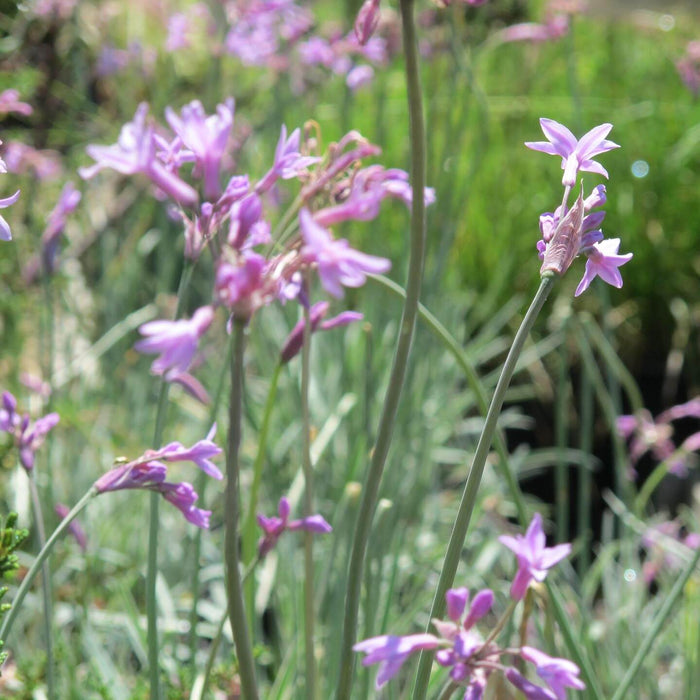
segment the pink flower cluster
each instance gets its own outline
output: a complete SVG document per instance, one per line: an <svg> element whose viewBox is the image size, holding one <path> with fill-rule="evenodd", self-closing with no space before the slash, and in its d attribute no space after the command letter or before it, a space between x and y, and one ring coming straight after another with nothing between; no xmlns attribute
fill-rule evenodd
<svg viewBox="0 0 700 700"><path fill-rule="evenodd" d="M450 669L449 676L454 685L465 687L464 700L480 700L484 697L489 678L494 672L499 671L530 700L561 700L566 698L566 688L584 689L585 685L579 678L579 668L570 660L553 657L533 647L503 648L495 643L495 633L484 639L475 628L476 623L482 620L490 613L494 603L494 593L488 589L481 590L471 599L467 588L448 589L446 596L447 621L432 620L437 634L421 633L404 636L386 635L371 638L355 644L353 650L366 654L362 665L380 664L375 687L380 688L398 673L404 662L414 653L421 650L437 650L435 658L439 665ZM498 539L515 553L518 558L518 571L511 587L511 596L515 602L521 600L531 582L544 580L548 570L571 552L571 544L565 544L550 548L546 548L541 516L536 514L524 536L503 536ZM544 686L533 683L514 667L503 663L502 656L517 657L533 665ZM502 619L495 629L502 629Z"/></svg>

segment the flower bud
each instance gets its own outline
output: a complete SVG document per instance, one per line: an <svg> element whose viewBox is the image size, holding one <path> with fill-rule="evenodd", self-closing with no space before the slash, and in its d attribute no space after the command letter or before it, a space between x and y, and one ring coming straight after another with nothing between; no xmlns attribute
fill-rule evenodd
<svg viewBox="0 0 700 700"><path fill-rule="evenodd" d="M561 276L565 273L579 252L581 240L584 211L583 195L581 192L573 207L559 223L545 249L543 263L540 270L541 276L546 272L553 272Z"/></svg>

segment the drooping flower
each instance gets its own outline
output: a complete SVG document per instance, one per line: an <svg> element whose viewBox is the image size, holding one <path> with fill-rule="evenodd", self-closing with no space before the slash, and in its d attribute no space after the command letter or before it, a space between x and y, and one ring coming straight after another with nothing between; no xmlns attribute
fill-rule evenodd
<svg viewBox="0 0 700 700"><path fill-rule="evenodd" d="M343 312L337 316L326 321L323 320L329 308L328 302L318 302L311 307L309 311L311 332L318 330L329 330L336 327L343 326L363 318L363 314L356 312L349 311ZM305 320L302 318L295 326L287 338L282 348L280 356L282 363L288 362L299 353L303 345L304 337Z"/></svg>
<svg viewBox="0 0 700 700"><path fill-rule="evenodd" d="M548 140L544 142L525 142L526 147L552 155L559 155L562 159L562 168L564 172L562 180L562 184L567 187L573 187L576 182L577 173L581 171L599 173L607 178L608 174L604 167L591 158L620 146L605 138L612 128L612 124L606 123L593 128L582 137L577 140L570 130L563 125L551 119L541 118L540 122L541 128Z"/></svg>
<svg viewBox="0 0 700 700"><path fill-rule="evenodd" d="M633 257L632 253L622 255L618 254L620 243L620 238L600 240L584 250L588 258L584 275L575 292L576 297L588 288L592 280L597 276L616 288L620 288L623 284L622 277L618 268L625 264Z"/></svg>
<svg viewBox="0 0 700 700"><path fill-rule="evenodd" d="M214 310L210 305L198 309L189 320L183 319L172 321L159 320L146 323L139 328L139 332L146 337L135 344L133 348L142 353L161 354L152 364L151 370L154 374L161 375L168 381L174 381L178 376L187 372L195 356L200 339L208 329L214 319Z"/></svg>
<svg viewBox="0 0 700 700"><path fill-rule="evenodd" d="M586 686L579 678L580 670L578 666L568 659L552 657L537 649L524 645L521 649L521 657L534 664L538 675L544 680L551 689L558 700L566 700L566 688L573 688L582 691Z"/></svg>
<svg viewBox="0 0 700 700"><path fill-rule="evenodd" d="M361 45L365 45L376 30L379 23L380 13L380 0L365 0L360 9L354 23L354 30L357 40Z"/></svg>
<svg viewBox="0 0 700 700"><path fill-rule="evenodd" d="M308 209L303 208L300 213L300 226L303 239L305 244L301 251L302 257L308 262L316 264L321 282L325 289L334 296L343 297L343 286L358 287L365 283L367 274L380 274L386 272L391 266L390 260L365 254L351 248L345 239L334 240L326 229L316 223Z"/></svg>
<svg viewBox="0 0 700 700"><path fill-rule="evenodd" d="M296 520L289 521L290 505L287 497L281 497L278 506L278 516L268 517L261 514L257 514L257 521L265 535L258 541L258 551L261 558L273 549L281 535L286 531L302 530L320 534L326 534L331 532L332 528L322 516L317 514L309 516Z"/></svg>
<svg viewBox="0 0 700 700"><path fill-rule="evenodd" d="M81 194L69 180L63 188L56 205L48 217L46 227L42 236L42 249L41 256L45 272L49 274L54 273L59 242L65 227L67 218L77 207L81 199Z"/></svg>
<svg viewBox="0 0 700 700"><path fill-rule="evenodd" d="M117 466L106 473L95 482L94 486L99 493L130 489L143 489L157 492L180 510L188 521L201 528L209 528L210 511L199 509L194 505L198 497L191 484L184 482L167 482L167 466L162 462L190 461L194 463L207 474L218 479L222 478L221 473L208 459L223 451L211 441L214 427L206 439L198 442L192 448L186 448L176 441L158 450L148 450L137 459Z"/></svg>
<svg viewBox="0 0 700 700"><path fill-rule="evenodd" d="M142 102L137 109L133 120L122 127L117 143L111 146L89 145L86 152L97 162L92 166L80 168L79 173L84 179L88 179L104 168L110 168L125 175L144 174L161 190L183 206L191 207L197 203L198 197L194 189L166 167L156 156L156 142L154 138L154 127L147 122L148 105Z"/></svg>
<svg viewBox="0 0 700 700"><path fill-rule="evenodd" d="M512 584L510 593L513 600L519 600L523 598L529 586L532 581L542 582L546 577L548 570L571 553L571 547L569 543L557 545L551 548L546 547L546 540L542 525L542 516L536 512L524 536L520 535L512 536L503 535L497 539L516 554L518 562L518 570Z"/></svg>
<svg viewBox="0 0 700 700"><path fill-rule="evenodd" d="M404 636L384 635L367 639L352 646L354 651L366 654L362 662L365 667L376 663L380 663L376 683L376 689L380 688L396 675L407 658L416 651L427 649L435 649L441 646L441 640L432 634L424 633Z"/></svg>

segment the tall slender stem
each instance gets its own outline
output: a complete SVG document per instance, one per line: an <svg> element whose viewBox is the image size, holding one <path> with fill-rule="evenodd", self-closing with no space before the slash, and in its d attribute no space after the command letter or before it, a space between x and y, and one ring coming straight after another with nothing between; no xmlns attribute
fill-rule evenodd
<svg viewBox="0 0 700 700"><path fill-rule="evenodd" d="M31 585L59 538L92 498L97 495L97 490L93 486L80 500L61 522L46 542L45 546L41 549L29 570L22 581L15 595L10 609L4 618L0 627L0 639L6 643L8 639L12 626L19 612L22 603Z"/></svg>
<svg viewBox="0 0 700 700"><path fill-rule="evenodd" d="M346 700L350 697L354 664L352 646L355 641L364 563L369 534L377 502L380 483L392 437L397 410L405 378L409 354L415 329L424 264L426 229L424 193L426 176L426 155L425 132L419 71L417 43L414 22L414 0L400 0L410 125L412 202L411 221L410 254L405 303L389 382L381 416L376 440L362 494L362 500L356 524L348 572L339 678L336 697L340 700Z"/></svg>
<svg viewBox="0 0 700 700"><path fill-rule="evenodd" d="M528 335L554 283L555 277L546 273L542 278L536 294L518 330L506 359L492 399L465 486L449 542L429 619L442 618L444 610L444 595L453 583L461 553L475 503L487 456L489 452L506 392ZM433 655L424 651L421 655L413 695L414 699L425 698L427 690Z"/></svg>
<svg viewBox="0 0 700 700"><path fill-rule="evenodd" d="M146 580L146 604L150 694L151 700L160 700L162 696L160 681L158 625L158 607L156 591L156 586L158 570L158 540L160 495L153 491L150 496L148 548ZM166 419L168 394L170 385L167 381L161 380L155 423L154 434L152 444L155 449L160 447ZM194 265L186 260L181 276L178 289L176 309L174 316L178 318L184 301L184 297L190 282Z"/></svg>
<svg viewBox="0 0 700 700"><path fill-rule="evenodd" d="M301 373L302 443L302 461L305 485L304 492L304 516L309 517L313 511L313 494L314 488L311 455L311 428L309 402L311 323L308 305L304 307L304 320L303 343L301 353L302 368ZM316 700L318 694L314 642L315 611L314 584L313 533L305 530L304 537L304 631L305 647L306 697L310 700Z"/></svg>
<svg viewBox="0 0 700 700"><path fill-rule="evenodd" d="M239 451L241 439L244 358L247 324L246 320L234 319L232 332L234 335L231 362L231 382L229 412L229 428L227 444L226 467L227 479L225 491L225 547L226 579L229 613L238 661L242 692L242 696L247 700L257 700L258 696L254 662L245 608L240 570L239 541L239 516L240 506L239 483Z"/></svg>
<svg viewBox="0 0 700 700"><path fill-rule="evenodd" d="M47 662L47 687L49 700L54 700L56 697L54 659L52 630L53 622L52 589L48 560L42 564L42 591L44 614L44 630L46 642ZM32 469L29 475L29 484L32 504L38 537L40 551L46 546L46 536L44 519L36 479L36 471Z"/></svg>

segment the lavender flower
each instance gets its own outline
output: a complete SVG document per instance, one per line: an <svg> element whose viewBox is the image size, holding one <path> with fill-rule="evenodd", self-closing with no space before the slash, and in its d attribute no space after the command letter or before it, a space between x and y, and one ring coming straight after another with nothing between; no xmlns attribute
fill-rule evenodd
<svg viewBox="0 0 700 700"><path fill-rule="evenodd" d="M256 192L261 193L270 189L277 179L291 179L297 177L311 165L320 161L320 157L304 156L299 152L301 132L298 127L287 137L286 125L282 125L280 136L275 152L273 166L255 187Z"/></svg>
<svg viewBox="0 0 700 700"><path fill-rule="evenodd" d="M97 162L92 166L79 169L79 173L84 179L88 179L104 168L110 168L126 175L140 173L145 175L161 190L183 206L190 207L197 203L197 194L192 187L183 181L175 174L167 169L156 157L156 146L153 127L147 123L148 104L142 102L137 109L133 120L122 127L117 143L111 146L89 145L86 151Z"/></svg>
<svg viewBox="0 0 700 700"><path fill-rule="evenodd" d="M511 587L511 596L513 600L519 600L523 598L527 589L532 581L542 582L546 578L547 570L570 554L572 545L567 543L550 548L546 547L546 541L542 526L542 516L536 512L524 536L518 535L514 537L505 535L498 538L500 542L516 554L518 561L518 570Z"/></svg>
<svg viewBox="0 0 700 700"><path fill-rule="evenodd" d="M281 497L278 506L278 517L267 517L261 514L257 514L257 521L265 534L259 541L258 546L259 557L263 557L273 549L281 535L286 531L304 530L315 533L326 534L331 532L332 528L321 515L312 515L301 519L289 521L290 505L287 497Z"/></svg>
<svg viewBox="0 0 700 700"><path fill-rule="evenodd" d="M210 305L198 309L190 320L166 321L162 320L149 322L139 327L139 332L147 337L133 345L137 351L145 353L161 353L159 357L152 363L151 370L154 374L161 375L168 381L174 381L178 376L187 372L194 358L200 339L208 329L214 319L214 310Z"/></svg>
<svg viewBox="0 0 700 700"><path fill-rule="evenodd" d="M551 119L541 118L540 125L548 141L544 142L525 142L528 148L553 155L559 155L562 159L562 168L564 172L562 180L562 184L567 187L573 187L576 182L577 173L580 171L597 173L608 177L607 171L598 163L591 159L595 156L620 146L605 138L612 128L612 124L603 124L593 128L579 140L563 125Z"/></svg>
<svg viewBox="0 0 700 700"><path fill-rule="evenodd" d="M620 243L620 238L614 238L597 242L584 250L588 257L584 275L575 292L576 297L588 288L592 280L597 276L616 288L622 287L623 283L621 275L618 268L625 264L633 257L632 253L622 255L618 254Z"/></svg>
<svg viewBox="0 0 700 700"><path fill-rule="evenodd" d="M357 40L361 45L365 45L376 30L379 23L380 13L380 0L365 0L359 11L354 24L354 30Z"/></svg>
<svg viewBox="0 0 700 700"><path fill-rule="evenodd" d="M337 316L326 321L323 320L329 308L328 302L318 302L311 307L309 311L311 332L318 330L329 330L336 327L343 326L363 318L363 314L356 312L349 311L343 312ZM287 338L282 348L280 358L282 363L288 362L299 353L303 345L304 337L305 320L301 319L295 326Z"/></svg>
<svg viewBox="0 0 700 700"><path fill-rule="evenodd" d="M56 205L49 215L46 227L42 236L42 257L44 270L50 275L55 270L58 245L65 226L68 215L74 211L80 202L82 194L75 187L73 183L69 181L64 185Z"/></svg>
<svg viewBox="0 0 700 700"><path fill-rule="evenodd" d="M0 114L16 113L25 116L29 116L33 113L33 109L30 104L20 101L20 94L18 90L10 88L5 90L0 93Z"/></svg>
<svg viewBox="0 0 700 700"><path fill-rule="evenodd" d="M171 107L166 108L166 118L171 127L180 138L185 146L194 153L196 160L196 170L204 178L204 198L208 200L216 200L221 193L220 178L221 164L233 124L234 114L234 102L231 97L223 104L218 105L216 115L207 116L201 103L197 99L182 108L180 117Z"/></svg>
<svg viewBox="0 0 700 700"><path fill-rule="evenodd" d="M2 395L2 406L0 410L0 431L6 432L12 436L19 452L20 463L28 472L33 469L35 461L35 454L44 442L47 434L59 423L59 415L55 413L50 413L38 419L32 424L28 414L20 415L16 412L17 402L14 396L6 390Z"/></svg>
<svg viewBox="0 0 700 700"><path fill-rule="evenodd" d="M192 461L207 474L218 479L223 478L218 470L208 459L223 451L211 441L214 427L206 439L198 442L189 449L176 442L172 443L158 450L149 450L135 460L117 466L106 473L95 482L94 486L99 493L129 489L143 489L157 492L180 510L188 521L201 528L208 528L210 512L194 507L198 497L191 484L184 482L175 483L166 481L167 475L167 467L161 460L172 462L177 461Z"/></svg>
<svg viewBox="0 0 700 700"><path fill-rule="evenodd" d="M435 649L441 646L441 640L431 634L424 633L404 636L386 635L370 638L354 645L353 650L367 655L361 663L365 666L380 663L376 682L376 689L380 688L396 675L407 658L414 652L425 649Z"/></svg>
<svg viewBox="0 0 700 700"><path fill-rule="evenodd" d="M566 700L566 687L581 690L585 689L585 685L579 678L580 670L577 665L567 659L551 657L535 648L523 646L520 651L522 657L536 666L537 673L547 684L552 690L557 700Z"/></svg>
<svg viewBox="0 0 700 700"><path fill-rule="evenodd" d="M387 259L368 255L352 249L345 239L334 240L326 229L316 223L308 210L304 207L300 213L300 226L305 245L301 251L302 257L308 262L315 263L323 286L332 296L343 297L342 286L358 287L364 284L367 274L380 274L387 271L391 264Z"/></svg>

